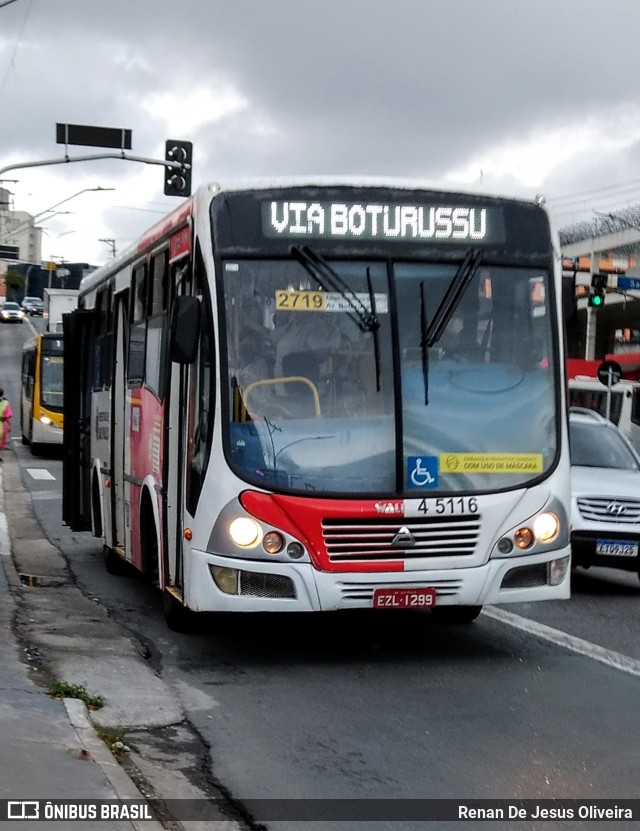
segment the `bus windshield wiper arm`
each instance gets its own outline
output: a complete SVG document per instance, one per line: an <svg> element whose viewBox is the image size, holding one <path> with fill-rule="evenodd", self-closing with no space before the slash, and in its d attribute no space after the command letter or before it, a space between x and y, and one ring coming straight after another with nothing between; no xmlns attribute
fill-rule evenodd
<svg viewBox="0 0 640 831"><path fill-rule="evenodd" d="M429 404L429 354L426 337L426 311L424 287L424 281L420 281L420 305L421 361L423 377L424 391L424 400L425 406Z"/></svg>
<svg viewBox="0 0 640 831"><path fill-rule="evenodd" d="M430 348L438 341L449 322L481 263L483 254L480 250L469 249L443 297L421 340L421 346Z"/></svg>
<svg viewBox="0 0 640 831"><path fill-rule="evenodd" d="M291 255L298 261L312 278L319 285L320 289L326 292L330 289L336 291L342 295L338 287L329 279L324 276L321 270L312 259L307 256L298 246L291 246ZM360 318L352 313L347 313L348 317L358 326L360 326Z"/></svg>
<svg viewBox="0 0 640 831"><path fill-rule="evenodd" d="M371 313L372 317L378 324L371 330L373 337L375 368L376 384L376 391L380 393L380 378L381 374L380 363L380 358L379 337L378 333L379 323L377 319L376 312L375 294L373 288L370 269L368 266L366 272L367 282L367 286L369 297Z"/></svg>
<svg viewBox="0 0 640 831"><path fill-rule="evenodd" d="M353 313L348 315L359 327L363 331L373 332L379 328L379 321L373 309L369 310L352 289L328 264L325 260L308 246L301 248L292 245L291 253L294 257L316 281L323 290L327 290L326 285L336 292L346 301Z"/></svg>

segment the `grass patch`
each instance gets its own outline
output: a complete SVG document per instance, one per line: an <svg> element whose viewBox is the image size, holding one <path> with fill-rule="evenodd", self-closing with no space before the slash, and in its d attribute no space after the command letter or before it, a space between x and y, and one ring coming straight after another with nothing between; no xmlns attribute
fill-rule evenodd
<svg viewBox="0 0 640 831"><path fill-rule="evenodd" d="M72 698L82 700L89 710L100 710L104 705L105 701L103 697L99 695L91 695L83 685L77 685L62 681L58 681L51 684L49 688L48 693L51 697L57 699Z"/></svg>
<svg viewBox="0 0 640 831"><path fill-rule="evenodd" d="M124 746L125 729L121 728L114 728L102 727L98 725L94 725L94 728L97 734L108 747L114 756L119 757L122 753Z"/></svg>

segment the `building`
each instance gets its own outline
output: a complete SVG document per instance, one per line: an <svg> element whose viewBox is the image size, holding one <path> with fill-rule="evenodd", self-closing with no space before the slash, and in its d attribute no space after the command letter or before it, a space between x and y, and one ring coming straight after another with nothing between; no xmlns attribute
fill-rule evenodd
<svg viewBox="0 0 640 831"><path fill-rule="evenodd" d="M0 187L0 246L18 249L18 256L14 259L30 262L39 262L42 257L42 229L34 225L34 217L23 211L14 211L13 206L13 194L5 188Z"/></svg>
<svg viewBox="0 0 640 831"><path fill-rule="evenodd" d="M34 225L34 217L23 211L15 211L13 207L13 194L7 189L0 186L0 302L4 301L6 294L4 276L9 267L13 268L20 263L40 263L42 256L42 229Z"/></svg>

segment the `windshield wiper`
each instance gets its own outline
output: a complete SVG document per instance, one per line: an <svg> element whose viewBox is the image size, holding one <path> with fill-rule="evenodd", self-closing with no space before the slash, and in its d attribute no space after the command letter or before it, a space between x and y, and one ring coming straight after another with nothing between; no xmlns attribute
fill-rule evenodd
<svg viewBox="0 0 640 831"><path fill-rule="evenodd" d="M308 246L301 248L292 245L291 252L292 256L299 262L318 284L322 290L327 291L327 285L344 299L351 309L349 316L358 326L363 331L375 332L379 328L380 324L373 308L369 310L349 285L328 264L325 260ZM372 294L370 290L370 299Z"/></svg>
<svg viewBox="0 0 640 831"><path fill-rule="evenodd" d="M424 400L425 406L429 404L429 354L427 346L426 333L427 329L426 322L426 309L424 291L424 281L420 281L420 326L421 338L420 342L421 348L421 358L424 388Z"/></svg>
<svg viewBox="0 0 640 831"><path fill-rule="evenodd" d="M372 283L370 269L368 266L366 270L367 285L369 297L371 313L372 318L376 321L375 327L369 330L372 332L374 345L374 353L376 384L376 391L380 393L380 378L381 374L380 361L379 336L378 331L380 325L376 313L375 295Z"/></svg>
<svg viewBox="0 0 640 831"><path fill-rule="evenodd" d="M448 287L435 313L421 338L421 347L431 348L438 341L452 317L481 263L483 255L481 250L469 249L455 275Z"/></svg>

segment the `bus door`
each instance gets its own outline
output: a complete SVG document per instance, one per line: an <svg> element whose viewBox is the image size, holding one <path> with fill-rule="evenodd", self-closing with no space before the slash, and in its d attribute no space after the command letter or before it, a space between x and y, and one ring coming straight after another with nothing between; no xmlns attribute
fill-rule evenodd
<svg viewBox="0 0 640 831"><path fill-rule="evenodd" d="M187 423L189 367L184 365L167 361L167 404L164 437L164 480L166 484L164 554L163 566L164 570L165 587L175 589L181 596L183 583L183 515L186 455L186 427ZM173 297L191 293L191 261L183 258L179 262L171 264L171 281Z"/></svg>
<svg viewBox="0 0 640 831"><path fill-rule="evenodd" d="M63 438L63 464L62 519L73 531L91 531L91 453L90 438L91 416L91 378L94 332L94 313L89 310L77 310L63 316L64 350L64 373L63 380L65 411L65 420Z"/></svg>
<svg viewBox="0 0 640 831"><path fill-rule="evenodd" d="M113 547L130 553L130 523L127 515L130 502L129 494L124 491L130 487L125 480L125 472L131 468L128 462L129 445L128 436L129 408L127 404L127 359L129 319L129 289L114 295L114 340L115 348L113 372L112 400L111 415L112 420L111 431L112 438L111 445L111 506L113 521Z"/></svg>

